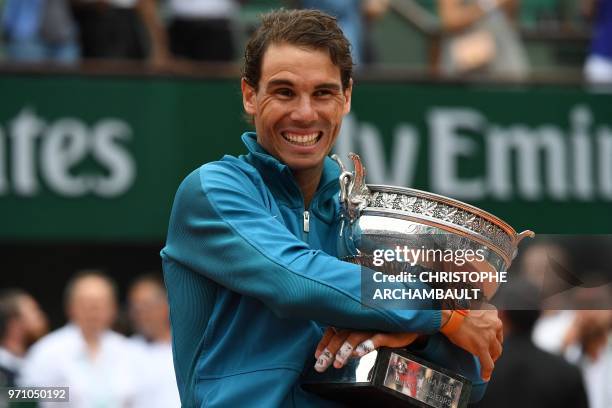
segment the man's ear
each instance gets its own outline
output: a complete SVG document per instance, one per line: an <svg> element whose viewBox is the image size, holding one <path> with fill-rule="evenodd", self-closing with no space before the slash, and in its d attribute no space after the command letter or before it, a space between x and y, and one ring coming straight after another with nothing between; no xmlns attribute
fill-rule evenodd
<svg viewBox="0 0 612 408"><path fill-rule="evenodd" d="M245 78L241 78L241 88L243 100L243 105L245 112L249 115L255 115L256 111L256 90L252 86L248 84Z"/></svg>
<svg viewBox="0 0 612 408"><path fill-rule="evenodd" d="M351 78L347 87L344 91L345 101L343 112L345 115L349 113L351 109L351 99L352 95L353 79Z"/></svg>

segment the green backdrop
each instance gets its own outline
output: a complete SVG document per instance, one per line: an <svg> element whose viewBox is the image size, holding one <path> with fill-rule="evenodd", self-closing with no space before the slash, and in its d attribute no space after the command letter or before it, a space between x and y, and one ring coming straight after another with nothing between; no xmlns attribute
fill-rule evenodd
<svg viewBox="0 0 612 408"><path fill-rule="evenodd" d="M41 241L150 242L163 240L173 195L182 178L200 164L243 151L239 135L249 127L243 120L238 79L140 78L109 76L2 74L0 80L0 238L5 241ZM528 228L541 233L612 233L612 95L592 93L577 86L522 86L408 83L400 81L356 81L352 113L345 121L337 149L343 154L352 149L362 154L369 172L368 182L402 184L450 195L476 205L501 217L519 230Z"/></svg>

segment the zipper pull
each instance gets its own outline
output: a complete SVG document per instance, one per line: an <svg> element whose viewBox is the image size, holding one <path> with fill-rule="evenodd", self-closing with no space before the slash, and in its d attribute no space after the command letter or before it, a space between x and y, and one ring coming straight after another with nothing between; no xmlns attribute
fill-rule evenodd
<svg viewBox="0 0 612 408"><path fill-rule="evenodd" d="M308 233L309 231L309 213L308 211L304 211L303 216L303 228L304 232Z"/></svg>

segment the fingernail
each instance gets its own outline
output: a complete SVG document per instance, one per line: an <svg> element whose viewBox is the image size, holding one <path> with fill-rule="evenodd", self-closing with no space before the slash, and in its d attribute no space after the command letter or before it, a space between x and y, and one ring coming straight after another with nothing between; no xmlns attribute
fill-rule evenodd
<svg viewBox="0 0 612 408"><path fill-rule="evenodd" d="M318 358L316 363L314 367L317 372L323 372L328 368L332 361L332 355L328 350L326 347Z"/></svg>
<svg viewBox="0 0 612 408"><path fill-rule="evenodd" d="M350 343L346 342L345 341L337 353L335 358L334 367L339 368L341 368L345 364L347 360L350 356L353 350L353 348Z"/></svg>
<svg viewBox="0 0 612 408"><path fill-rule="evenodd" d="M355 352L358 357L361 357L369 353L375 349L372 340L369 339L361 343L356 347Z"/></svg>

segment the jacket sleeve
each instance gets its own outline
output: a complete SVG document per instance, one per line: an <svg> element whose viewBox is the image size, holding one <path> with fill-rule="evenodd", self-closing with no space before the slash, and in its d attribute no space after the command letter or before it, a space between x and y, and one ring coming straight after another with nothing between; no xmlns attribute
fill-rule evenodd
<svg viewBox="0 0 612 408"><path fill-rule="evenodd" d="M395 332L436 332L440 327L441 313L437 310L400 310L385 310L381 308L363 306L360 300L360 267L337 259L319 250L313 250L293 235L270 211L269 204L250 178L241 170L228 162L214 162L206 165L189 175L178 189L172 210L166 246L161 256L175 261L235 292L259 299L278 316L303 318L334 326Z"/></svg>

